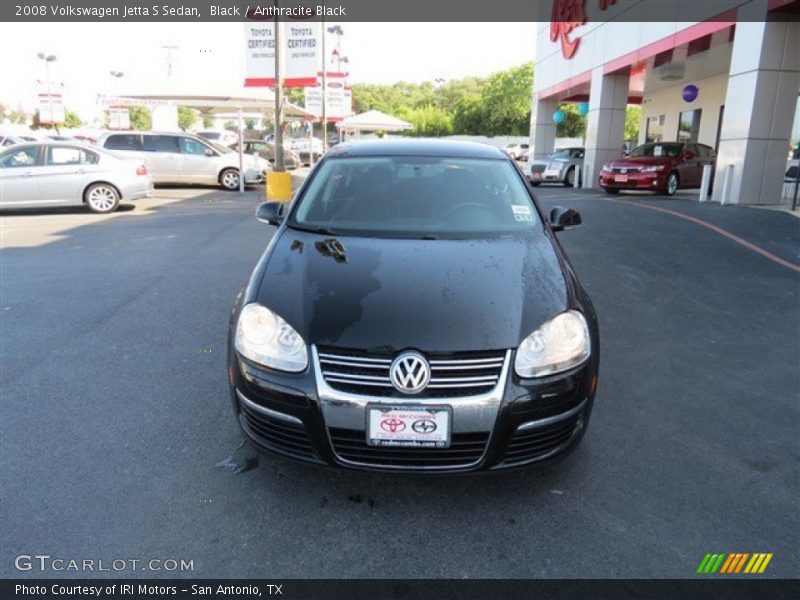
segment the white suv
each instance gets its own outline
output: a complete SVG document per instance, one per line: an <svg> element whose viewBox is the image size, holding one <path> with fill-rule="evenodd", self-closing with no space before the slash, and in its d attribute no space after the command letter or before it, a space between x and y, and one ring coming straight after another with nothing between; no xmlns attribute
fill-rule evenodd
<svg viewBox="0 0 800 600"><path fill-rule="evenodd" d="M138 132L113 132L104 134L98 141L99 146L121 157L136 157L145 163L154 183L200 184L219 185L228 190L235 190L239 188L239 154L230 149L193 135L176 133ZM245 155L243 164L244 170L244 180L246 184L262 182L269 165L267 161L257 156Z"/></svg>

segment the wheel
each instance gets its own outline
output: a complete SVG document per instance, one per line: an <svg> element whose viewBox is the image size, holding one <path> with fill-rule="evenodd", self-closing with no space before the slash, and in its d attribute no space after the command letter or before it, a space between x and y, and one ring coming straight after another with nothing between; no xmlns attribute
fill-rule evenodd
<svg viewBox="0 0 800 600"><path fill-rule="evenodd" d="M665 193L669 196L673 196L678 189L679 185L679 178L677 173L673 171L668 177Z"/></svg>
<svg viewBox="0 0 800 600"><path fill-rule="evenodd" d="M605 192L608 194L618 194L620 190L619 188L604 188Z"/></svg>
<svg viewBox="0 0 800 600"><path fill-rule="evenodd" d="M96 183L89 186L86 190L84 196L85 203L92 212L101 214L110 213L117 209L120 199L120 194L114 187L109 184L103 183Z"/></svg>
<svg viewBox="0 0 800 600"><path fill-rule="evenodd" d="M537 187L541 185L541 182L531 182L531 184L533 187Z"/></svg>
<svg viewBox="0 0 800 600"><path fill-rule="evenodd" d="M238 170L231 168L229 168L222 171L219 178L220 183L223 188L229 191L234 191L239 189L240 176Z"/></svg>
<svg viewBox="0 0 800 600"><path fill-rule="evenodd" d="M574 187L575 177L575 167L570 167L567 172L564 179L563 184L566 187Z"/></svg>

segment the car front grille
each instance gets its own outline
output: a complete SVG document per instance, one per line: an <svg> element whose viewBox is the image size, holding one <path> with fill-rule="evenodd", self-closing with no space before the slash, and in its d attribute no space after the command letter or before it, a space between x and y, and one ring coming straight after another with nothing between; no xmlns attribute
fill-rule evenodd
<svg viewBox="0 0 800 600"><path fill-rule="evenodd" d="M364 431L335 428L330 428L329 433L334 450L339 457L347 461L375 466L413 468L456 468L469 465L479 461L485 450L489 436L488 432L468 433L452 433L450 448L418 448L371 446L367 444Z"/></svg>
<svg viewBox="0 0 800 600"><path fill-rule="evenodd" d="M613 173L618 174L635 174L640 172L642 170L638 167L614 167L612 170Z"/></svg>
<svg viewBox="0 0 800 600"><path fill-rule="evenodd" d="M503 460L503 466L509 466L542 458L570 442L579 433L583 426L583 411L580 411L570 417L549 425L527 430L517 430L512 437L506 449Z"/></svg>
<svg viewBox="0 0 800 600"><path fill-rule="evenodd" d="M297 424L271 417L246 405L244 402L240 403L242 424L257 441L269 449L275 450L299 458L321 462L312 446L305 427L301 424Z"/></svg>
<svg viewBox="0 0 800 600"><path fill-rule="evenodd" d="M469 352L428 354L426 357L431 367L431 379L424 391L412 397L439 398L472 396L492 391L498 384L506 357L506 351L491 351L487 352ZM331 387L342 392L374 396L409 398L409 395L397 391L391 382L389 374L390 368L396 354L390 353L370 353L362 351L323 347L317 347L320 366L325 382Z"/></svg>

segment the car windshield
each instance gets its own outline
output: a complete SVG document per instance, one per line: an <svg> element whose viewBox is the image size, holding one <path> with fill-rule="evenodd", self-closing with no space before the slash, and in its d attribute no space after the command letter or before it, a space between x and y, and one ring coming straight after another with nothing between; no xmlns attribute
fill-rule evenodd
<svg viewBox="0 0 800 600"><path fill-rule="evenodd" d="M323 162L300 199L288 222L289 227L335 235L359 235L373 237L434 238L443 237L482 237L530 230L538 221L538 215L525 185L512 164L507 160L413 156L388 157L332 157Z"/></svg>
<svg viewBox="0 0 800 600"><path fill-rule="evenodd" d="M673 158L678 156L683 148L682 144L672 143L653 143L639 146L630 152L629 156L634 157L668 157Z"/></svg>
<svg viewBox="0 0 800 600"><path fill-rule="evenodd" d="M551 155L551 158L556 159L569 159L570 157L570 153L569 149L563 149L558 151L557 151Z"/></svg>
<svg viewBox="0 0 800 600"><path fill-rule="evenodd" d="M237 152L239 150L234 150L228 147L226 147L218 143L208 140L205 141L210 145L217 151L221 154L225 154Z"/></svg>

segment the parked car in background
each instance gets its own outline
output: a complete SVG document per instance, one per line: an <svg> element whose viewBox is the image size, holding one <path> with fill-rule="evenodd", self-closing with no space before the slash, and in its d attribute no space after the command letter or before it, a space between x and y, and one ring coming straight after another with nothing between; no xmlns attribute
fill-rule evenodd
<svg viewBox="0 0 800 600"><path fill-rule="evenodd" d="M233 143L237 142L239 138L238 134L235 132L225 130L227 131L203 131L197 132L197 136L210 141L217 143L226 147Z"/></svg>
<svg viewBox="0 0 800 600"><path fill-rule="evenodd" d="M266 160L273 166L275 159L275 148L274 143L261 140L245 140L243 150L244 153L254 155ZM301 166L302 162L298 154L292 150L284 147L283 153L284 159L284 167L287 169L294 169ZM238 141L228 147L238 153Z"/></svg>
<svg viewBox="0 0 800 600"><path fill-rule="evenodd" d="M102 135L97 144L121 157L134 157L145 162L155 183L195 184L218 185L228 190L237 190L239 186L239 155L231 149L190 134L147 132L113 132ZM247 154L244 158L244 183L249 184L263 182L268 166L268 161Z"/></svg>
<svg viewBox="0 0 800 600"><path fill-rule="evenodd" d="M152 181L143 161L135 159L120 159L107 152L81 144L57 142L19 143L0 152L0 208L17 208L39 206L85 205L92 211L98 213L108 213L116 210L121 200L133 200L152 195Z"/></svg>
<svg viewBox="0 0 800 600"><path fill-rule="evenodd" d="M324 143L320 138L305 138L288 138L284 140L285 145L299 156L302 164L307 165L312 162L312 157L315 163L320 159L325 152Z"/></svg>
<svg viewBox="0 0 800 600"><path fill-rule="evenodd" d="M708 165L714 166L716 159L714 149L707 145L696 143L666 142L644 144L635 148L628 154L603 166L599 176L599 184L608 194L617 194L621 189L650 190L673 195L679 189L700 187L702 178L703 166Z"/></svg>
<svg viewBox="0 0 800 600"><path fill-rule="evenodd" d="M558 183L570 187L574 185L575 177L579 177L582 170L585 150L581 147L573 147L559 149L548 157L531 161L528 166L528 176L533 186L537 186L543 183Z"/></svg>
<svg viewBox="0 0 800 600"><path fill-rule="evenodd" d="M507 145L505 150L508 155L515 160L521 160L526 157L529 149L529 143L515 143Z"/></svg>

